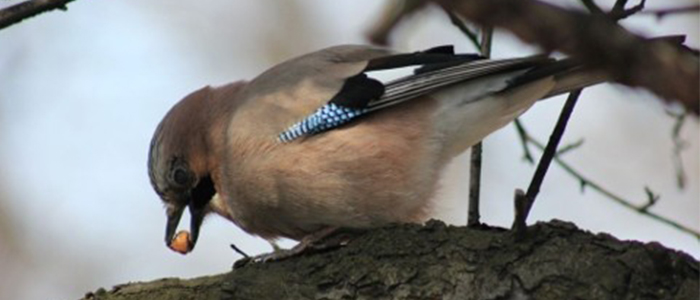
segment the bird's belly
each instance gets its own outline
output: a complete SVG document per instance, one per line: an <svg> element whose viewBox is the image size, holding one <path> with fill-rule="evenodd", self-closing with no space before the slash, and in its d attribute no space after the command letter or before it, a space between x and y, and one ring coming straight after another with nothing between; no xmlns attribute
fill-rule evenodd
<svg viewBox="0 0 700 300"><path fill-rule="evenodd" d="M436 142L429 121L424 120L432 115L434 101L426 99L403 105L394 109L368 116L360 122L290 143L275 145L268 151L248 158L245 164L239 164L237 174L229 186L236 186L236 193L230 199L235 222L248 232L268 238L279 236L297 238L329 226L358 228L375 227L390 223L416 222L423 221L430 211L432 199L440 171L449 160L439 148L443 145Z"/></svg>
<svg viewBox="0 0 700 300"><path fill-rule="evenodd" d="M429 212L435 178L419 178L414 175L379 164L366 168L372 173L359 175L349 167L330 172L309 168L309 164L299 164L297 168L284 168L275 173L277 178L266 180L268 185L252 189L252 193L240 196L256 204L234 212L234 222L247 231L265 238L284 237L297 239L327 227L366 228L381 226L390 223L421 222ZM260 191L267 190L272 192L266 193L254 193Z"/></svg>

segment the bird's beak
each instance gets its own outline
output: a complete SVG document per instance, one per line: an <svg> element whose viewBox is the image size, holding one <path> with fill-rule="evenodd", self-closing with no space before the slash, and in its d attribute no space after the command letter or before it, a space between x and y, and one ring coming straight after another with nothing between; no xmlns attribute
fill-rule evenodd
<svg viewBox="0 0 700 300"><path fill-rule="evenodd" d="M198 207L188 200L189 206L188 204L191 218L190 227L190 234L187 247L187 253L193 250L198 238L199 232L205 215L205 211L204 207ZM168 247L172 249L172 244L183 213L185 209L185 206L178 206L174 205L167 208L167 220L165 236L165 242Z"/></svg>
<svg viewBox="0 0 700 300"><path fill-rule="evenodd" d="M174 237L185 207L183 206L171 205L173 206L168 206L166 214L167 214L167 220L165 238L165 243L169 248Z"/></svg>
<svg viewBox="0 0 700 300"><path fill-rule="evenodd" d="M189 205L191 219L190 226L191 233L191 237L189 249L192 251L196 243L199 233L205 214L204 207L197 207L193 204Z"/></svg>

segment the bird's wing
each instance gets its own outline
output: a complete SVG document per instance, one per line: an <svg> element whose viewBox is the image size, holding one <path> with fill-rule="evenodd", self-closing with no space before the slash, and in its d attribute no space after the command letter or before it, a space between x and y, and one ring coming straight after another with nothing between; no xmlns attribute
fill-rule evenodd
<svg viewBox="0 0 700 300"><path fill-rule="evenodd" d="M287 128L313 114L318 110L332 103L349 108L365 108L369 102L380 99L385 92L385 86L379 81L369 77L365 73L373 71L399 68L409 66L422 66L445 67L478 59L478 55L455 55L452 46L444 46L413 53L397 54L386 48L356 45L342 45L328 48L307 54L281 63L264 72L249 83L243 93L242 102L234 128L241 126L239 134L245 134L244 127L248 124L264 124L254 130L258 136L276 136Z"/></svg>
<svg viewBox="0 0 700 300"><path fill-rule="evenodd" d="M510 86L525 84L552 75L553 72L533 72L540 66L551 65L554 61L543 56L534 56L522 58L497 60L477 59L440 52L443 57L441 62L428 52L422 58L429 57L433 60L427 62L411 61L413 65L423 65L413 74L384 84L367 76L364 72L373 70L367 67L356 75L347 78L339 91L312 112L307 114L278 135L278 140L288 142L304 136L320 133L343 125L365 114L384 109L455 84L488 77L510 73L514 74ZM396 55L377 58L369 61L368 66L379 65L395 67L399 65L394 62L406 59L404 55ZM483 91L483 96L500 91L486 88ZM555 71L561 71L556 68L551 69Z"/></svg>
<svg viewBox="0 0 700 300"><path fill-rule="evenodd" d="M553 61L541 55L522 58L495 60L479 60L445 68L423 72L420 68L417 74L404 77L386 84L385 92L379 100L369 102L365 111L370 112L392 106L402 102L410 100L434 91L438 89L458 83L490 76L508 73L513 71L533 69L538 66L551 63ZM527 73L513 78L508 87L523 84L552 74L538 74L529 77ZM485 90L484 93L498 92Z"/></svg>

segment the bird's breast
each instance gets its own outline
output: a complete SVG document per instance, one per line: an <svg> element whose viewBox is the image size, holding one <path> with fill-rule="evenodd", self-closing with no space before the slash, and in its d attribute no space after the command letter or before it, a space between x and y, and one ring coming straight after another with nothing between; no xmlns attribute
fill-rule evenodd
<svg viewBox="0 0 700 300"><path fill-rule="evenodd" d="M307 234L327 226L344 227L372 227L395 222L414 222L423 220L429 210L439 171L446 162L432 133L430 118L434 103L429 97L420 101L409 102L390 110L378 112L359 121L337 129L286 144L278 143L258 147L266 150L231 153L230 162L226 164L227 185L230 189L228 200L235 222L247 231L267 238L277 236L294 237ZM253 145L257 142L240 140L234 142Z"/></svg>

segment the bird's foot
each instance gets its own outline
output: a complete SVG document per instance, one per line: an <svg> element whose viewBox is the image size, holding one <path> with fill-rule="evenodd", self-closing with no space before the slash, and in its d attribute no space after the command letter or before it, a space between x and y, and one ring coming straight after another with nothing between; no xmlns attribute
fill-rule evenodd
<svg viewBox="0 0 700 300"><path fill-rule="evenodd" d="M234 268L238 268L249 263L264 263L284 260L304 254L308 254L321 252L339 248L346 245L359 233L364 232L364 230L354 229L342 229L335 227L326 228L312 234L308 235L301 239L299 243L290 249L276 249L270 253L266 253L251 257L247 257L234 263Z"/></svg>

